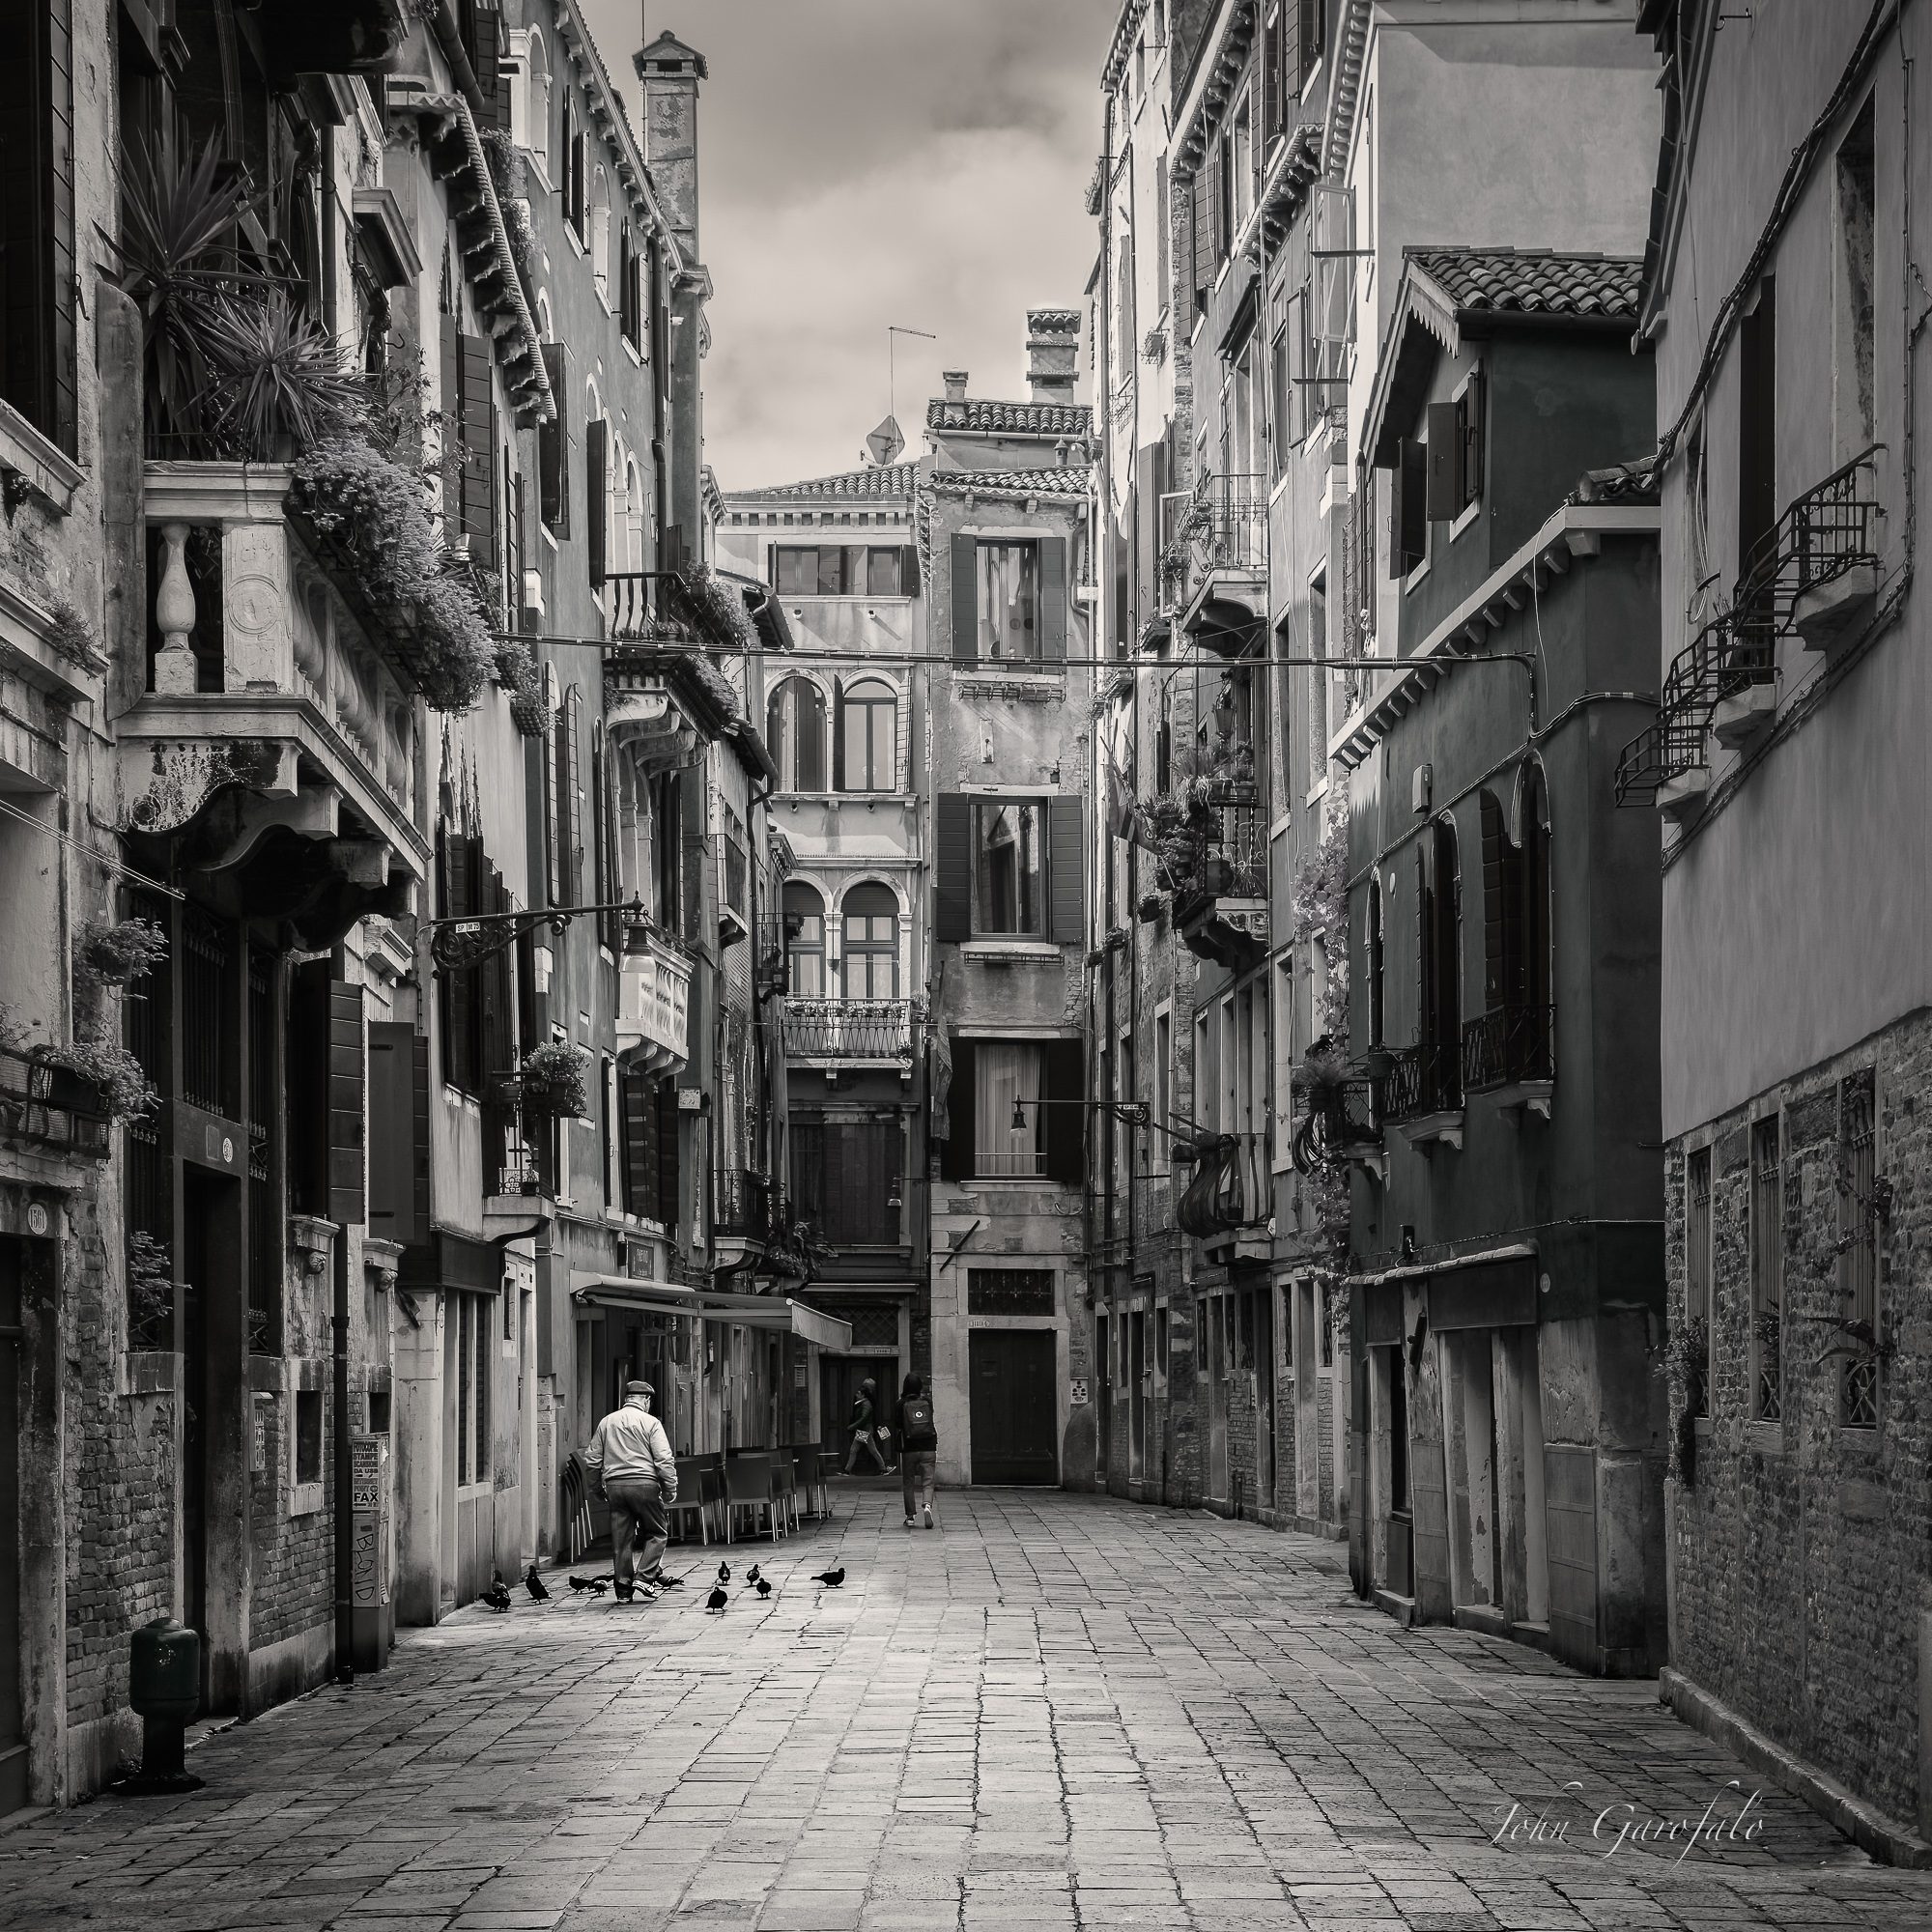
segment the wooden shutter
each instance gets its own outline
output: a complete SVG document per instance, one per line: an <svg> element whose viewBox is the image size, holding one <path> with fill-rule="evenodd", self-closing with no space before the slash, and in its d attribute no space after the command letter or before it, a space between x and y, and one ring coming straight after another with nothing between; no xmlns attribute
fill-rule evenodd
<svg viewBox="0 0 1932 1932"><path fill-rule="evenodd" d="M484 556L494 529L492 497L494 477L494 408L491 395L491 353L488 338L464 334L460 339L460 514L463 532L470 539L471 556Z"/></svg>
<svg viewBox="0 0 1932 1932"><path fill-rule="evenodd" d="M368 1031L369 1235L410 1245L428 1239L426 1134L418 1130L418 1112L427 1115L427 1042L408 1024L372 1022Z"/></svg>
<svg viewBox="0 0 1932 1932"><path fill-rule="evenodd" d="M1435 928L1434 913L1427 861L1423 852L1418 851L1415 864L1418 980L1418 1008L1417 1039L1425 1047L1435 1044L1435 980L1433 939Z"/></svg>
<svg viewBox="0 0 1932 1932"><path fill-rule="evenodd" d="M620 1170L625 1211L658 1221L659 1153L657 1109L653 1083L648 1074L637 1067L624 1068L621 1078L622 1161Z"/></svg>
<svg viewBox="0 0 1932 1932"><path fill-rule="evenodd" d="M1192 270L1196 303L1204 302L1213 280L1215 218L1213 209L1214 190L1212 149L1204 156L1194 177L1191 189Z"/></svg>
<svg viewBox="0 0 1932 1932"><path fill-rule="evenodd" d="M916 597L921 593L921 575L918 550L915 545L906 545L900 549L899 582L901 596Z"/></svg>
<svg viewBox="0 0 1932 1932"><path fill-rule="evenodd" d="M1172 292L1169 286L1170 240L1170 212L1168 186L1167 159L1165 154L1156 156L1154 178L1155 252L1157 306L1169 306L1172 301Z"/></svg>
<svg viewBox="0 0 1932 1932"><path fill-rule="evenodd" d="M1290 70L1296 91L1304 84L1322 49L1324 34L1323 17L1324 0L1286 0L1297 14L1297 33L1294 64Z"/></svg>
<svg viewBox="0 0 1932 1932"><path fill-rule="evenodd" d="M1043 1098L1062 1103L1046 1106L1046 1179L1078 1184L1085 1179L1085 1136L1087 1113L1084 1103L1084 1041L1077 1039L1053 1039L1045 1042Z"/></svg>
<svg viewBox="0 0 1932 1932"><path fill-rule="evenodd" d="M600 418L585 423L585 453L586 498L585 519L589 584L600 588L607 579L607 535L609 494L609 420Z"/></svg>
<svg viewBox="0 0 1932 1932"><path fill-rule="evenodd" d="M568 539L571 533L569 509L568 406L571 378L570 356L563 343L542 344L543 359L554 405L554 416L539 426L540 517L557 538Z"/></svg>
<svg viewBox="0 0 1932 1932"><path fill-rule="evenodd" d="M582 820L579 737L580 700L574 689L558 708L555 720L555 759L558 902L569 906L581 903Z"/></svg>
<svg viewBox="0 0 1932 1932"><path fill-rule="evenodd" d="M1426 518L1430 523L1453 521L1463 507L1461 469L1461 439L1457 429L1458 404L1451 402L1428 404L1426 412L1425 484Z"/></svg>
<svg viewBox="0 0 1932 1932"><path fill-rule="evenodd" d="M332 980L328 986L327 1063L328 1070L327 1100L328 1218L345 1227L365 1222L364 1167L365 1061L363 1028L363 987Z"/></svg>
<svg viewBox="0 0 1932 1932"><path fill-rule="evenodd" d="M462 438L462 337L455 316L441 315L439 327L440 390L441 497L445 543L453 544L462 528L462 483L463 462Z"/></svg>
<svg viewBox="0 0 1932 1932"><path fill-rule="evenodd" d="M950 1134L942 1166L944 1178L959 1180L972 1179L976 1164L976 1088L975 1042L955 1037L951 1042L952 1076L948 1100Z"/></svg>
<svg viewBox="0 0 1932 1932"><path fill-rule="evenodd" d="M844 791L846 784L845 739L844 720L845 712L845 698L842 679L835 682L832 726L832 788L836 791Z"/></svg>
<svg viewBox="0 0 1932 1932"><path fill-rule="evenodd" d="M509 1074L514 1070L509 984L506 955L500 952L476 968L476 996L478 1011L476 1087L479 1095L492 1076ZM506 911L507 901L499 872L481 858L479 840L479 908L490 915Z"/></svg>
<svg viewBox="0 0 1932 1932"><path fill-rule="evenodd" d="M1400 581L1426 556L1428 532L1426 453L1420 445L1405 437L1399 446L1397 463L1391 471L1388 575Z"/></svg>
<svg viewBox="0 0 1932 1932"><path fill-rule="evenodd" d="M1508 850L1501 810L1493 794L1485 789L1480 795L1484 923L1485 1008L1492 1012L1502 1008L1509 998L1506 929L1510 922L1508 904Z"/></svg>
<svg viewBox="0 0 1932 1932"><path fill-rule="evenodd" d="M1082 800L1077 797L1056 797L1048 800L1049 860L1049 882L1052 938L1061 943L1079 943L1085 939L1084 841Z"/></svg>
<svg viewBox="0 0 1932 1932"><path fill-rule="evenodd" d="M658 1218L667 1230L675 1236L681 1202L679 1150L680 1127L675 1080L662 1079L657 1086L655 1098L658 1144Z"/></svg>
<svg viewBox="0 0 1932 1932"><path fill-rule="evenodd" d="M1463 507L1479 498L1483 488L1484 428L1483 384L1480 375L1471 375L1465 389L1461 418L1461 487Z"/></svg>
<svg viewBox="0 0 1932 1932"><path fill-rule="evenodd" d="M1038 544L1040 612L1040 649L1042 662L1064 662L1066 654L1067 608L1066 564L1066 540L1063 537L1043 537Z"/></svg>
<svg viewBox="0 0 1932 1932"><path fill-rule="evenodd" d="M971 937L972 833L972 799L965 795L941 794L936 800L934 819L935 941L941 944L961 944Z"/></svg>
<svg viewBox="0 0 1932 1932"><path fill-rule="evenodd" d="M1284 14L1294 5L1294 0L1283 0L1267 14L1263 32L1259 62L1263 82L1263 139L1264 143L1279 133L1282 128L1284 86L1283 61L1285 34Z"/></svg>
<svg viewBox="0 0 1932 1932"><path fill-rule="evenodd" d="M972 664L978 662L977 611L977 540L969 535L955 533L952 539L952 659L955 664Z"/></svg>
<svg viewBox="0 0 1932 1932"><path fill-rule="evenodd" d="M472 68L483 103L483 113L478 126L483 128L508 128L507 95L499 84L499 62L501 40L501 17L494 6L479 4L473 8L473 47Z"/></svg>

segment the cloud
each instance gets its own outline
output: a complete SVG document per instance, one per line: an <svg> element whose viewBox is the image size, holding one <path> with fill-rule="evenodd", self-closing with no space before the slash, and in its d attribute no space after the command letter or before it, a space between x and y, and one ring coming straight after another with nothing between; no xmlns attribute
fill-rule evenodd
<svg viewBox="0 0 1932 1932"><path fill-rule="evenodd" d="M667 26L706 55L711 72L698 104L700 243L716 288L705 374L706 453L725 489L770 484L856 466L866 435L888 410L888 324L932 330L941 340L896 339L896 414L916 455L924 399L938 392L941 368L968 368L976 394L1024 395L1024 309L1079 302L1097 242L1082 201L1100 137L1099 77L1117 0L711 0L681 13L650 0L645 32L652 39ZM635 6L588 0L587 12L605 60L636 117Z"/></svg>

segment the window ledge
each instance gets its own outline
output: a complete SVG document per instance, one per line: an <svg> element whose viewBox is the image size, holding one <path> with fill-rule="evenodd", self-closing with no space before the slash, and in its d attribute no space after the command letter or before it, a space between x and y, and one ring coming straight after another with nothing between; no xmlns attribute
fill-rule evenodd
<svg viewBox="0 0 1932 1932"><path fill-rule="evenodd" d="M71 510L72 496L87 472L58 448L10 405L0 400L0 473L15 476L64 516Z"/></svg>
<svg viewBox="0 0 1932 1932"><path fill-rule="evenodd" d="M1450 539L1453 543L1475 522L1480 513L1482 499L1479 497L1471 500L1450 525Z"/></svg>
<svg viewBox="0 0 1932 1932"><path fill-rule="evenodd" d="M292 1518L318 1514L324 1509L325 1486L322 1482L292 1484L289 1494L288 1516Z"/></svg>
<svg viewBox="0 0 1932 1932"><path fill-rule="evenodd" d="M1431 558L1426 556L1402 580L1403 591L1405 595L1412 594L1428 578L1431 568Z"/></svg>
<svg viewBox="0 0 1932 1932"><path fill-rule="evenodd" d="M619 335L624 352L635 366L641 368L642 360L639 351L627 335Z"/></svg>
<svg viewBox="0 0 1932 1932"><path fill-rule="evenodd" d="M1063 949L1060 943L1003 938L995 939L969 940L960 944L961 956L968 958L1014 958L1044 959L1061 957Z"/></svg>

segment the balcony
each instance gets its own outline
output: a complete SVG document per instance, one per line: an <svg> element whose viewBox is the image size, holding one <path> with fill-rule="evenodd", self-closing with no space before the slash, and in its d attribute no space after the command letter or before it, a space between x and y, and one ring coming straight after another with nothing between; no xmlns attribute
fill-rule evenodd
<svg viewBox="0 0 1932 1932"><path fill-rule="evenodd" d="M1805 648L1830 652L1858 634L1878 594L1878 506L1873 451L1868 450L1798 497L1757 547L1733 590L1730 610L1710 619L1668 667L1656 723L1623 748L1614 777L1617 806L1652 806L1673 817L1694 811L1711 785L1710 743L1731 750L1746 746L1776 715L1778 643L1794 634Z"/></svg>
<svg viewBox="0 0 1932 1932"><path fill-rule="evenodd" d="M771 1234L771 1188L768 1177L751 1170L724 1169L717 1171L714 1178L714 1229L720 1264L729 1268L765 1252Z"/></svg>
<svg viewBox="0 0 1932 1932"><path fill-rule="evenodd" d="M146 465L145 499L153 560L151 635L156 641L146 692L117 724L127 831L155 835L185 832L196 870L232 873L244 908L293 922L310 949L327 947L364 914L407 912L410 884L426 876L430 849L416 827L417 727L403 641L384 634L355 608L356 586L286 513L287 468L235 463L152 461Z"/></svg>
<svg viewBox="0 0 1932 1932"><path fill-rule="evenodd" d="M1178 616L1178 627L1190 633L1201 645L1229 657L1247 650L1265 624L1267 480L1260 475L1209 474L1192 492L1166 495L1160 498L1161 545L1159 563L1163 608Z"/></svg>
<svg viewBox="0 0 1932 1932"><path fill-rule="evenodd" d="M719 875L718 894L721 947L731 945L747 937L750 931L748 861L744 845L727 832L717 834Z"/></svg>
<svg viewBox="0 0 1932 1932"><path fill-rule="evenodd" d="M111 1122L104 1096L94 1082L65 1067L0 1046L0 1143L19 1143L45 1153L104 1160L111 1151Z"/></svg>
<svg viewBox="0 0 1932 1932"><path fill-rule="evenodd" d="M1267 952L1270 937L1266 833L1258 805L1195 806L1180 837L1164 844L1156 883L1173 893L1172 925L1191 953L1239 972Z"/></svg>
<svg viewBox="0 0 1932 1932"><path fill-rule="evenodd" d="M1296 1171L1306 1176L1352 1162L1362 1165L1379 1180L1385 1179L1386 1161L1377 1102L1376 1084L1368 1079L1349 1079L1307 1089L1302 1113L1291 1145L1291 1158Z"/></svg>
<svg viewBox="0 0 1932 1932"><path fill-rule="evenodd" d="M619 1007L614 1024L619 1062L657 1074L674 1073L688 1064L688 1007L694 961L679 944L653 928L638 926L627 931L625 952L619 963Z"/></svg>
<svg viewBox="0 0 1932 1932"><path fill-rule="evenodd" d="M1380 1121L1397 1128L1404 1137L1426 1152L1440 1143L1460 1151L1463 1145L1463 1106L1461 1049L1457 1046L1418 1045L1388 1051L1386 1070L1381 1074Z"/></svg>
<svg viewBox="0 0 1932 1932"><path fill-rule="evenodd" d="M909 999L855 1000L792 997L784 1001L783 1035L786 1059L791 1065L833 1069L843 1066L892 1066L908 1079L912 1071L915 1003Z"/></svg>
<svg viewBox="0 0 1932 1932"><path fill-rule="evenodd" d="M1554 1069L1554 1007L1548 1005L1502 1007L1466 1022L1463 1029L1462 1079L1464 1093L1484 1093L1501 1108L1550 1118Z"/></svg>
<svg viewBox="0 0 1932 1932"><path fill-rule="evenodd" d="M606 726L612 745L630 754L641 776L695 762L700 743L710 743L743 725L741 706L732 684L702 651L684 641L616 642L606 647L604 669Z"/></svg>

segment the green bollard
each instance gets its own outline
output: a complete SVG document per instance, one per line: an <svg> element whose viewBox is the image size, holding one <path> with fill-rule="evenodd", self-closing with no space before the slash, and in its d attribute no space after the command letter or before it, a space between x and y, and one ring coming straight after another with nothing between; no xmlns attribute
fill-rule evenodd
<svg viewBox="0 0 1932 1932"><path fill-rule="evenodd" d="M203 1780L185 1770L185 1728L200 1705L200 1635L164 1614L133 1632L130 1646L129 1705L144 1720L143 1765L139 1774L109 1786L119 1796L174 1794L202 1788Z"/></svg>

